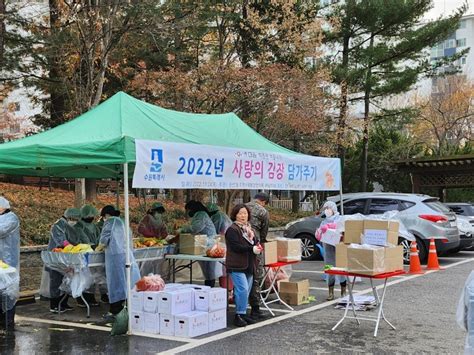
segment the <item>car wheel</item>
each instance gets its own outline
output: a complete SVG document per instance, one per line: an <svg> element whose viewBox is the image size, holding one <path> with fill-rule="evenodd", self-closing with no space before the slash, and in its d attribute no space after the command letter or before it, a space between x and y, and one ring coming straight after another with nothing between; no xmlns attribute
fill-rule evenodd
<svg viewBox="0 0 474 355"><path fill-rule="evenodd" d="M315 237L309 234L301 234L297 236L297 237L301 239L302 243L302 260L313 260L322 259L321 255L317 246L318 242L316 241Z"/></svg>
<svg viewBox="0 0 474 355"><path fill-rule="evenodd" d="M425 244L420 238L416 237L418 251L421 264L427 264L428 252Z"/></svg>
<svg viewBox="0 0 474 355"><path fill-rule="evenodd" d="M403 238L399 237L398 244L403 246L403 261L405 265L409 265L410 261L410 255L411 241L408 240Z"/></svg>

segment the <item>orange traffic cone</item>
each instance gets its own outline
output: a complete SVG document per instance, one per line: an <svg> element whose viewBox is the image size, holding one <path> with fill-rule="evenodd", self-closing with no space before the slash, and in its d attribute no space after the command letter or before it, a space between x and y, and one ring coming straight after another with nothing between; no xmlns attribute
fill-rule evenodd
<svg viewBox="0 0 474 355"><path fill-rule="evenodd" d="M410 264L409 273L412 274L422 274L424 273L421 267L421 265L418 252L417 245L416 241L412 241L411 245L410 256Z"/></svg>
<svg viewBox="0 0 474 355"><path fill-rule="evenodd" d="M427 267L425 268L428 270L443 270L440 266L438 261L436 247L435 242L433 238L431 238L430 241L429 251Z"/></svg>

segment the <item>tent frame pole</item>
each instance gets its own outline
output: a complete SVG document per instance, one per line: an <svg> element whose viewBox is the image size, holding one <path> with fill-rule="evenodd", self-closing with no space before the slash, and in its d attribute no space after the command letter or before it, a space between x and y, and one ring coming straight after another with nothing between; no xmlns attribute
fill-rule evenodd
<svg viewBox="0 0 474 355"><path fill-rule="evenodd" d="M131 335L132 334L131 323L131 302L130 298L131 282L131 274L130 251L130 229L129 202L129 194L128 167L128 163L123 163L123 174L124 196L125 225L126 249L126 264L127 290L127 301L128 323L128 334Z"/></svg>
<svg viewBox="0 0 474 355"><path fill-rule="evenodd" d="M340 175L340 187L339 191L340 195L340 214L343 215L344 215L343 198L343 194L342 177L342 172Z"/></svg>

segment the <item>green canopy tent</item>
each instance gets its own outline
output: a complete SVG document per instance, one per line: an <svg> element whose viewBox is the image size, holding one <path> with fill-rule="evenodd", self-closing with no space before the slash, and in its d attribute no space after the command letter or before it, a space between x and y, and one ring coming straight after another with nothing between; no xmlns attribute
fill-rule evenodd
<svg viewBox="0 0 474 355"><path fill-rule="evenodd" d="M95 108L71 121L36 135L0 145L0 173L15 175L74 178L116 178L123 175L122 163L135 163L135 139L155 140L168 142L202 144L240 148L249 148L265 151L297 154L270 141L259 134L247 125L234 113L220 114L195 114L179 112L162 108L139 100L122 92L119 92Z"/></svg>
<svg viewBox="0 0 474 355"><path fill-rule="evenodd" d="M135 99L121 91L93 109L71 121L44 132L12 142L0 144L0 173L13 175L74 178L120 178L132 176L136 159L135 140L146 140L211 145L218 147L227 147L259 150L269 152L299 155L266 139L247 125L234 113L220 114L195 114L179 112L166 109ZM129 206L128 199L129 189L128 178L123 178L124 194L125 225L129 226ZM130 287L130 256L127 252L127 280ZM127 228L126 246L129 250L129 229Z"/></svg>

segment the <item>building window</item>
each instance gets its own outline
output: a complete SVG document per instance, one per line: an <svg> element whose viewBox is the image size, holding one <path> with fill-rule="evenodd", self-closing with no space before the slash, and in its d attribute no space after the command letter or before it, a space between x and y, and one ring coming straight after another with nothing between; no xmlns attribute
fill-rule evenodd
<svg viewBox="0 0 474 355"><path fill-rule="evenodd" d="M466 27L467 21L465 20L461 20L459 25L459 29L465 29Z"/></svg>
<svg viewBox="0 0 474 355"><path fill-rule="evenodd" d="M462 39L457 39L456 42L456 47L462 47L466 46L466 38L460 38Z"/></svg>
<svg viewBox="0 0 474 355"><path fill-rule="evenodd" d="M460 60L461 65L465 65L466 63L466 57L461 57Z"/></svg>
<svg viewBox="0 0 474 355"><path fill-rule="evenodd" d="M455 48L456 46L456 40L452 39L448 39L450 40L446 40L445 43L444 48L446 49L451 48Z"/></svg>

